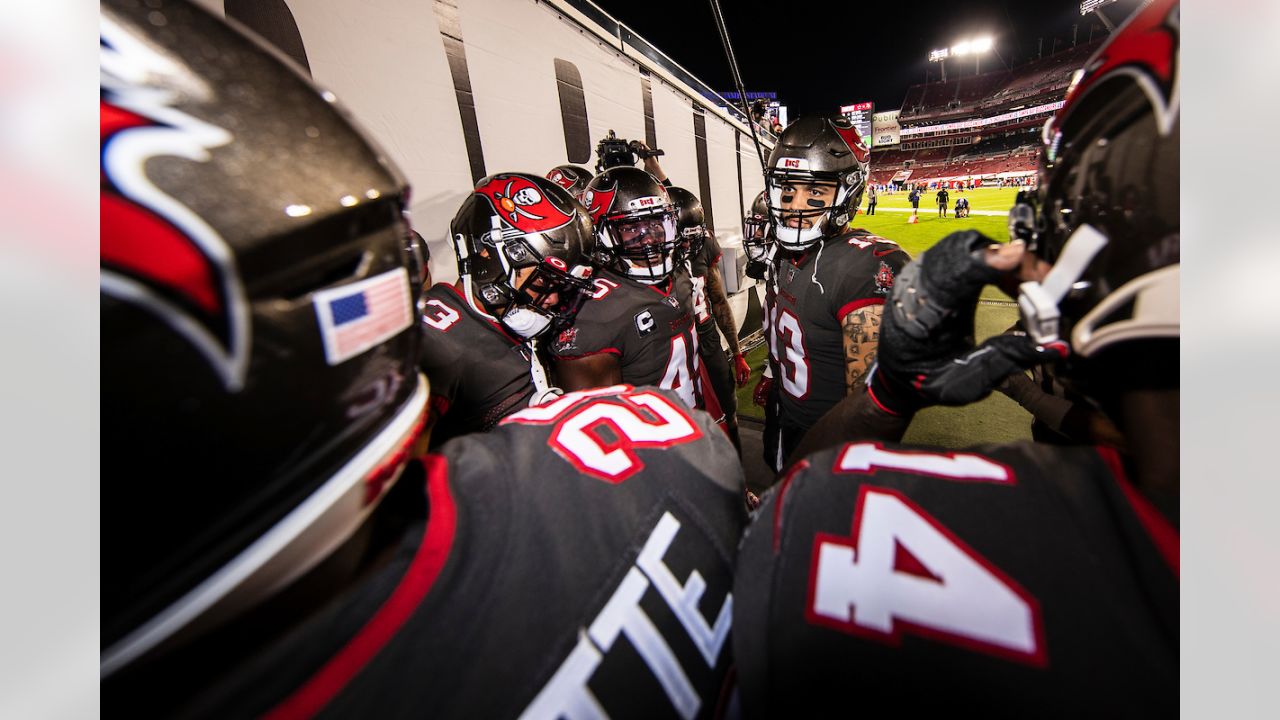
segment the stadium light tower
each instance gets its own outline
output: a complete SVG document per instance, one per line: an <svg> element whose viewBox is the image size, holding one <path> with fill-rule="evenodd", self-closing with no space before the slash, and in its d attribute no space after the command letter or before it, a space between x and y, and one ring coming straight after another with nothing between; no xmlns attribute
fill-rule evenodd
<svg viewBox="0 0 1280 720"><path fill-rule="evenodd" d="M980 60L982 55L994 49L994 39L988 35L959 41L950 48L950 56L975 55L975 74L980 73Z"/></svg>
<svg viewBox="0 0 1280 720"><path fill-rule="evenodd" d="M929 62L938 62L941 67L942 82L946 83L945 66L945 60L951 52L946 48L932 50L929 55Z"/></svg>

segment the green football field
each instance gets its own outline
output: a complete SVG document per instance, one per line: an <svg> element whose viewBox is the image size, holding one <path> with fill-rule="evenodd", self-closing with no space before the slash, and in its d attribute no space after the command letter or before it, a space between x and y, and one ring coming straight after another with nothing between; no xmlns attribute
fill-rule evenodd
<svg viewBox="0 0 1280 720"><path fill-rule="evenodd" d="M995 215L974 215L958 220L951 217L957 192L952 189L947 218L938 218L933 192L922 197L916 225L908 223L910 205L904 193L880 196L875 217L859 213L852 224L894 241L915 258L950 232L973 229L1003 243L1008 237L1006 215L1017 193L1014 189L979 189L964 192L973 210L999 213ZM930 407L916 415L903 442L958 448L989 442L1006 442L1030 438L1031 415L997 391L981 402L959 408ZM976 316L977 342L1004 331L1018 319L1013 300L993 286L984 291ZM753 370L752 382L738 392L738 414L763 422L763 411L752 403L751 394L765 360L765 347L761 345L746 355ZM892 209L904 209L908 212L896 212Z"/></svg>

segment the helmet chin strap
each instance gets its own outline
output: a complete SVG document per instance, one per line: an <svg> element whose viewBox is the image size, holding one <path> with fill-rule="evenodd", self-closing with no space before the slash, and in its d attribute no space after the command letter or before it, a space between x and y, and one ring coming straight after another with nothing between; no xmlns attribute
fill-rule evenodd
<svg viewBox="0 0 1280 720"><path fill-rule="evenodd" d="M1059 304L1095 257L1109 241L1105 236L1088 224L1081 224L1067 240L1059 257L1042 282L1028 281L1019 286L1018 304L1029 335L1041 345L1059 341Z"/></svg>
<svg viewBox="0 0 1280 720"><path fill-rule="evenodd" d="M534 392L529 401L530 407L540 405L553 398L564 395L563 390L549 384L545 370L538 357L537 339L531 339L528 344L530 355L530 372L531 380L534 386Z"/></svg>

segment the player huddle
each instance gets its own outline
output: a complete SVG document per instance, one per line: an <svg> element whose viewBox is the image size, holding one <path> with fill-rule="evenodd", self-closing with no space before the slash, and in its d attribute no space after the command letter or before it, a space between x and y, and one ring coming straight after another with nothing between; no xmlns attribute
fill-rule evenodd
<svg viewBox="0 0 1280 720"><path fill-rule="evenodd" d="M766 409L766 456L781 478L760 500L746 493L737 443L733 389L749 376L717 267L720 251L695 195L671 184L651 157L640 167L495 173L478 181L449 224L459 280L430 286L421 244L407 224L407 182L335 105L244 35L187 2L102 2L102 154L103 500L102 704L114 714L213 716L770 717L965 709L1004 716L1166 715L1176 711L1178 667L1178 92L1178 4L1146 3L1089 64L1048 129L1037 196L1020 196L1005 244L968 231L947 236L914 261L892 242L850 227L868 175L868 149L843 118L803 117L784 130L769 158L765 189L743 221L749 275L764 282L769 368L754 396ZM1005 376L1050 361L1125 432L1125 448L1020 444L947 451L897 445L916 411L984 398ZM973 345L974 308L988 283L1017 295L1025 329Z"/></svg>

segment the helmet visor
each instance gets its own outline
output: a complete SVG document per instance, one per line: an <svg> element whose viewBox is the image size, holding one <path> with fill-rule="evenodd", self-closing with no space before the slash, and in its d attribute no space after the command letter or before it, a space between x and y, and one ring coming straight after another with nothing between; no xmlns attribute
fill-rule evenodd
<svg viewBox="0 0 1280 720"><path fill-rule="evenodd" d="M665 264L676 247L676 213L669 211L635 218L624 218L611 221L611 233L617 242L619 255L637 265L655 268Z"/></svg>

